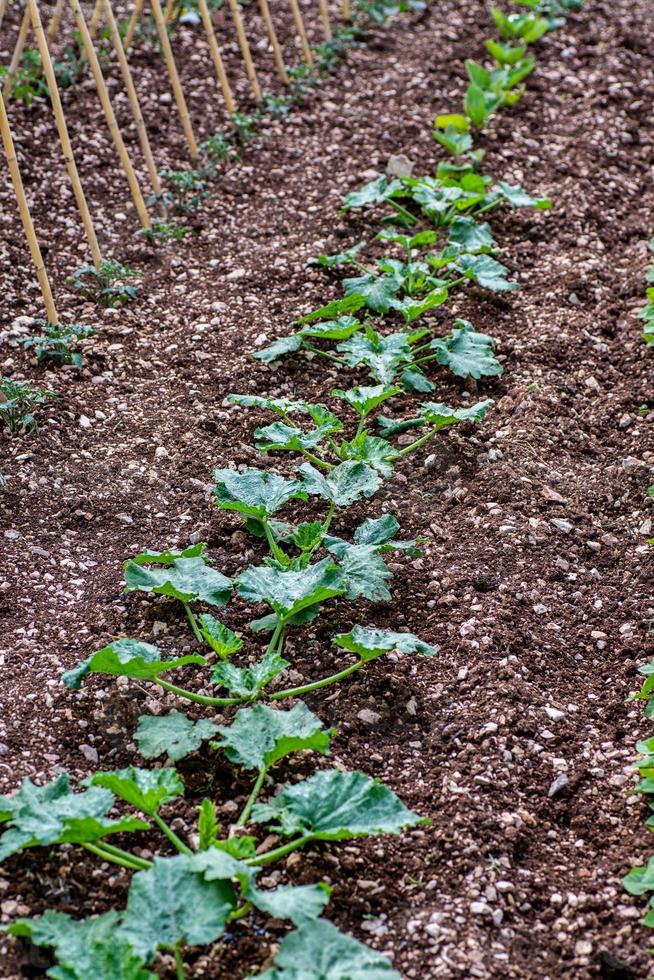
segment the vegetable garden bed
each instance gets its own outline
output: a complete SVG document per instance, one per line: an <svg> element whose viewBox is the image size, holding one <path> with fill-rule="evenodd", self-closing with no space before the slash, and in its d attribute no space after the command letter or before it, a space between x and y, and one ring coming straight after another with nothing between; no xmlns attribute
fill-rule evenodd
<svg viewBox="0 0 654 980"><path fill-rule="evenodd" d="M464 409L493 398L489 414L439 434L418 454L408 454L379 492L334 515L328 533L349 542L367 519L395 515L402 539L419 539L422 555L407 547L385 555L391 583L368 554L382 602L326 603L317 621L289 632L284 650L291 665L280 688L299 689L352 663L334 651L356 623L416 633L436 654L387 653L335 686L302 695L332 735L330 757L292 756L261 785L269 802L277 785L310 778L315 769L379 777L418 817L397 810L387 826L414 825L403 834L329 844L313 841L266 872L258 885L330 883L329 919L371 947L391 955L394 968L406 977L640 977L647 971L640 906L621 889L620 877L649 853L640 822L625 797L635 742L644 736L641 712L625 702L644 656L651 605L648 488L654 463L652 361L637 327L653 208L652 26L644 4L592 3L538 43L536 68L518 105L503 109L476 143L486 149L483 172L553 200L553 210L499 209L491 227L518 292L460 291L431 315L438 337L450 335L456 317L496 340L501 373L465 382L441 366L429 371L438 393L409 398L405 415L427 399ZM237 514L214 507L235 494L214 471L244 464L293 473L282 454L266 462L253 447L252 431L276 420L259 409L244 411L226 398L232 392L347 407L331 390L379 383L320 357L298 354L272 369L247 355L290 333L290 322L340 295L340 272L305 266L310 258L342 253L372 234L369 212L337 213L345 193L358 191L401 152L424 174L443 156L430 135L431 118L460 104L466 84L464 58L483 60L492 25L476 3L439 3L355 51L305 110L220 175L201 213L199 237L164 251L149 252L128 228L112 242L115 255L140 270L138 302L96 315L100 329L81 371L40 369L39 379L63 400L40 408L38 436L8 440L2 511L6 576L1 609L8 641L0 663L0 792L13 794L23 776L44 784L65 770L74 780L135 764L139 718L182 710L216 729L234 718L219 706L190 705L143 679L86 678L76 695L60 686L61 673L123 635L157 645L169 656L187 656L199 648L175 601L152 595L154 565L145 558L126 572L131 594L121 589L122 563L146 548L193 548L185 558L200 561L203 541L221 574L241 581L239 599L216 616L246 638L262 575L242 581L246 565L261 566L266 547L245 531ZM124 907L131 872L66 847L15 854L0 866L2 924L51 909L79 917ZM167 826L174 837L190 842L202 798L216 800L218 822L227 828L246 804L252 786L234 757L204 748L176 763L187 789L184 801L168 786ZM269 965L287 926L264 906L229 925L228 941L184 951L187 976L235 977ZM9 311L3 372L34 376L31 355L13 342L27 333L23 243L9 231L2 238L8 262L0 284ZM48 206L42 174L55 154L41 140L21 160L37 218ZM2 938L3 977L39 976L48 956ZM64 224L49 257L61 278L76 262ZM81 139L99 130L90 92L77 91ZM108 142L97 179L107 209L117 194ZM136 847L144 871L154 852L173 854L153 830ZM72 292L59 306L87 322L89 308ZM306 522L332 512L328 500L304 503ZM172 954L158 960L162 977L176 975ZM419 437L401 433L400 450ZM280 429L257 436L267 446ZM328 747L313 729L317 752Z"/></svg>

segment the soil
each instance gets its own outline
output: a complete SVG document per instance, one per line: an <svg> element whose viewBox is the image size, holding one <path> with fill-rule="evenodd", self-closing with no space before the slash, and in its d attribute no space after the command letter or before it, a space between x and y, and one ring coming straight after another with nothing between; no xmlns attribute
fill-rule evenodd
<svg viewBox="0 0 654 980"><path fill-rule="evenodd" d="M493 229L522 288L507 298L470 290L431 316L445 334L456 314L496 337L505 374L472 390L441 371L437 399L455 405L490 396L497 402L482 425L441 435L429 456L410 457L371 502L334 525L346 533L366 514L396 513L404 532L426 537L422 558L393 557L393 604L328 606L319 626L292 637L293 682L332 672L329 637L358 621L411 630L440 647L437 658L388 657L309 705L338 730L330 763L379 776L432 824L409 833L295 854L270 879L332 882L329 918L389 956L406 978L641 978L648 974L643 907L624 892L619 879L650 853L642 800L629 795L635 742L649 734L639 706L625 702L648 655L648 620L653 616L650 485L654 480L652 357L633 315L641 305L654 206L653 23L646 0L589 0L584 10L538 44L537 67L518 106L500 113L483 138L485 171L554 200L551 212L515 211L494 214ZM250 432L264 417L241 412L224 401L230 391L329 399L338 376L322 364L297 357L271 372L247 353L287 331L292 319L338 294L336 279L305 266L316 253L336 251L371 234L368 214L338 215L341 197L405 152L420 173L432 170L437 156L428 126L435 112L454 110L464 88L464 59L482 59L490 19L474 0L437 0L427 12L374 35L285 122L218 175L191 241L153 253L132 235L135 220L89 81L63 96L104 253L139 268L139 301L123 310L99 313L70 292L64 278L87 256L46 104L11 109L23 175L63 318L98 324L84 370L41 370L16 341L30 331L38 297L6 176L1 191L2 374L39 380L62 398L41 411L38 435L3 440L1 519L3 525L0 676L0 792L11 793L25 776L42 783L66 769L74 778L132 763L138 714L180 708L179 701L151 687L91 679L77 695L60 687L60 672L119 634L154 641L171 652L191 649L188 631L173 605L122 592L121 563L139 550L206 540L220 570L233 575L262 550L209 501L212 467L256 462ZM80 916L122 905L129 875L102 869L77 848L27 851L0 869L1 922L53 907ZM285 927L248 917L213 951L188 951L188 977L232 978L267 962ZM171 104L162 99L162 65L147 45L132 59L158 161L179 167L184 142ZM194 121L202 139L222 124L211 66L190 27L174 41ZM208 754L179 765L191 789L191 805L171 808L182 833L210 778L225 823L247 792L246 784ZM2 980L43 976L48 960L0 939ZM230 626L245 626L249 612L237 602L222 617ZM265 86L275 85L264 47L254 49ZM280 767L278 781L312 770L303 760ZM124 99L118 116L135 144ZM230 38L226 62L236 76L236 51ZM235 93L247 107L246 79L240 78ZM290 49L290 25L279 24L283 41ZM174 976L164 957L160 976Z"/></svg>

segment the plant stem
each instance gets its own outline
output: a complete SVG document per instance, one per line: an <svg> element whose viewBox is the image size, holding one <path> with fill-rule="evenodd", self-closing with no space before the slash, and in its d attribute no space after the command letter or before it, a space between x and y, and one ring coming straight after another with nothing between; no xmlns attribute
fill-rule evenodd
<svg viewBox="0 0 654 980"><path fill-rule="evenodd" d="M227 921L232 922L242 918L250 912L252 908L252 902L245 902L244 904L235 910L229 916Z"/></svg>
<svg viewBox="0 0 654 980"><path fill-rule="evenodd" d="M334 500L331 500L327 516L323 525L322 533L324 537L329 529L334 515L336 505Z"/></svg>
<svg viewBox="0 0 654 980"><path fill-rule="evenodd" d="M274 849L263 854L259 854L252 858L246 859L245 863L249 865L261 865L270 863L280 858L293 851L314 839L312 835L307 835L294 840L287 844Z"/></svg>
<svg viewBox="0 0 654 980"><path fill-rule="evenodd" d="M184 602L183 604L191 627L196 639L200 643L204 643L204 638L201 633L195 616L188 603Z"/></svg>
<svg viewBox="0 0 654 980"><path fill-rule="evenodd" d="M254 804L262 788L267 770L265 767L259 774L246 803L235 825L241 827L246 825L250 816Z"/></svg>
<svg viewBox="0 0 654 980"><path fill-rule="evenodd" d="M104 849L102 846L90 843L82 843L82 847L104 860L135 871L145 870L151 867L151 864L127 852L123 852L120 856ZM120 849L112 849L117 851Z"/></svg>
<svg viewBox="0 0 654 980"><path fill-rule="evenodd" d="M322 460L307 450L302 449L302 454L308 459L315 465L330 472L333 468L333 464L329 463L326 461Z"/></svg>
<svg viewBox="0 0 654 980"><path fill-rule="evenodd" d="M174 956L177 980L185 980L185 972L180 946L176 945L174 948Z"/></svg>
<svg viewBox="0 0 654 980"><path fill-rule="evenodd" d="M177 850L182 854L191 855L192 853L191 849L185 844L183 842L160 816L156 813L152 815L153 820Z"/></svg>
<svg viewBox="0 0 654 980"><path fill-rule="evenodd" d="M351 259L351 264L364 273L364 274L369 275L375 278L379 278L379 274L373 270L367 267L356 259Z"/></svg>
<svg viewBox="0 0 654 980"><path fill-rule="evenodd" d="M342 366L347 367L348 365L346 361L338 356L326 351L324 351L305 341L303 345L305 349L322 356Z"/></svg>
<svg viewBox="0 0 654 980"><path fill-rule="evenodd" d="M145 859L136 856L129 852L115 846L103 840L103 841L95 844L106 852L120 858L127 859L138 864L142 865L142 869L146 870L151 867L151 862Z"/></svg>
<svg viewBox="0 0 654 980"><path fill-rule="evenodd" d="M157 677L153 681L163 689L193 702L216 707L224 707L242 703L244 698L216 698L197 694L169 683Z"/></svg>
<svg viewBox="0 0 654 980"><path fill-rule="evenodd" d="M274 537L274 535L266 519L262 519L261 523L263 527L269 547L273 556L278 562L284 566L288 566L288 557L282 549L278 545Z"/></svg>
<svg viewBox="0 0 654 980"><path fill-rule="evenodd" d="M398 451L398 456L404 456L418 448L425 443L441 430L437 427L436 427L409 445Z"/></svg>
<svg viewBox="0 0 654 980"><path fill-rule="evenodd" d="M387 203L391 205L395 210L407 220L409 224L417 224L418 219L413 215L405 208L396 201L392 199L388 198Z"/></svg>
<svg viewBox="0 0 654 980"><path fill-rule="evenodd" d="M300 696L322 688L338 682L358 670L367 662L359 659L356 663L335 674L329 676L320 680L304 685L274 693L270 697L271 700L278 700L287 698Z"/></svg>

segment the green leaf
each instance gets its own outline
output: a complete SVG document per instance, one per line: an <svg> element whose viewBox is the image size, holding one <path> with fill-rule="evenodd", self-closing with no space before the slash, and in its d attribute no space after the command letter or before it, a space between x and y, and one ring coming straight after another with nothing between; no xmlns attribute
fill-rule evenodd
<svg viewBox="0 0 654 980"><path fill-rule="evenodd" d="M654 855L648 861L647 866L634 867L622 880L622 884L629 893L633 895L642 895L654 891Z"/></svg>
<svg viewBox="0 0 654 980"><path fill-rule="evenodd" d="M274 823L273 830L285 836L303 835L320 840L340 840L385 833L398 834L401 830L424 822L418 815L409 810L393 792L381 783L358 772L341 772L337 770L323 770L298 783L285 786L271 802L254 804L252 820L258 823Z"/></svg>
<svg viewBox="0 0 654 980"><path fill-rule="evenodd" d="M318 323L305 325L299 332L300 337L309 337L330 340L343 340L348 338L361 329L363 325L361 321L349 315L345 315L335 319L328 320Z"/></svg>
<svg viewBox="0 0 654 980"><path fill-rule="evenodd" d="M352 262L368 243L364 240L351 248L343 252L330 255L322 254L315 258L309 260L307 264L311 267L321 267L329 269L339 266L352 264Z"/></svg>
<svg viewBox="0 0 654 980"><path fill-rule="evenodd" d="M310 323L316 320L326 320L340 317L344 314L348 314L356 312L362 308L365 304L365 297L357 294L351 294L327 304L298 319L296 322L301 325ZM301 337L296 335L300 341Z"/></svg>
<svg viewBox="0 0 654 980"><path fill-rule="evenodd" d="M281 620L285 620L299 612L335 596L343 594L344 590L341 571L327 558L320 562L300 570L275 568L268 566L251 566L242 573L237 580L240 595L243 599L253 602L264 602L270 606Z"/></svg>
<svg viewBox="0 0 654 980"><path fill-rule="evenodd" d="M197 825L198 835L198 850L203 851L214 847L217 842L218 836L220 829L217 818L217 810L216 805L211 799L205 798L198 809L198 821Z"/></svg>
<svg viewBox="0 0 654 980"><path fill-rule="evenodd" d="M254 431L254 440L256 448L263 452L278 451L292 451L297 452L310 451L316 448L333 433L343 427L339 421L336 425L330 422L310 430L304 430L299 427L289 425L283 422L277 422L267 426L258 428Z"/></svg>
<svg viewBox="0 0 654 980"><path fill-rule="evenodd" d="M493 400L489 399L476 403L469 408L453 409L441 403L422 403L421 408L421 415L424 420L438 429L464 421L480 422L484 418L490 407L494 404Z"/></svg>
<svg viewBox="0 0 654 980"><path fill-rule="evenodd" d="M68 774L62 773L57 779L43 786L37 786L28 779L24 779L19 790L13 796L0 796L0 813L7 827L0 838L0 861L26 847L45 846L57 843L76 843L91 842L113 833L148 829L148 824L140 820L125 818L114 821L104 819L106 814L114 806L114 799L110 791L97 787L91 787L77 794L71 790Z"/></svg>
<svg viewBox="0 0 654 980"><path fill-rule="evenodd" d="M510 185L503 181L498 182L498 188L506 200L513 206L520 207L524 206L539 209L550 209L552 205L551 199L545 198L535 198L527 194L521 187Z"/></svg>
<svg viewBox="0 0 654 980"><path fill-rule="evenodd" d="M483 128L490 114L485 93L477 84L471 84L467 89L464 102L466 114L474 126L479 129Z"/></svg>
<svg viewBox="0 0 654 980"><path fill-rule="evenodd" d="M246 893L253 886L258 868L249 866L222 848L215 847L195 854L189 859L189 867L195 873L201 874L206 881L226 881L237 880Z"/></svg>
<svg viewBox="0 0 654 980"><path fill-rule="evenodd" d="M356 544L376 545L381 553L393 550L405 550L413 557L418 557L421 553L417 546L417 539L399 541L393 538L394 534L401 528L394 515L386 514L378 518L368 518L354 531L354 540Z"/></svg>
<svg viewBox="0 0 654 980"><path fill-rule="evenodd" d="M401 980L399 973L394 970L386 957L342 933L331 923L322 919L317 919L288 934L282 941L275 959L275 966L261 974L261 980Z"/></svg>
<svg viewBox="0 0 654 980"><path fill-rule="evenodd" d="M407 654L416 652L428 656L434 656L438 651L438 647L425 643L412 633L401 633L383 629L363 627L356 625L350 632L338 634L332 638L332 643L341 648L358 654L363 661L372 660L388 652L395 650Z"/></svg>
<svg viewBox="0 0 654 980"><path fill-rule="evenodd" d="M143 715L139 717L139 724L134 738L138 745L140 753L144 758L151 759L164 754L174 761L178 761L199 748L204 741L212 737L217 730L217 726L207 719L193 721L181 712L172 712L167 715L157 716L149 716Z"/></svg>
<svg viewBox="0 0 654 980"><path fill-rule="evenodd" d="M152 868L137 873L132 877L121 933L126 936L140 955L150 957L161 947L170 948L182 943L191 946L203 945L214 941L223 933L228 916L236 907L236 894L230 882L225 880L207 881L198 873L192 870L192 858L180 854L170 858L154 857Z"/></svg>
<svg viewBox="0 0 654 980"><path fill-rule="evenodd" d="M366 185L358 191L348 193L344 198L342 211L346 212L352 209L385 201L392 195L399 185L399 181L389 181L385 175L382 175L377 178Z"/></svg>
<svg viewBox="0 0 654 980"><path fill-rule="evenodd" d="M10 934L28 938L36 946L54 948L59 967L51 968L46 975L56 980L131 980L147 980L157 975L145 969L144 958L136 953L128 939L121 934L118 913L113 911L97 917L78 920L48 909L42 916L34 919L19 919L6 928Z"/></svg>
<svg viewBox="0 0 654 980"><path fill-rule="evenodd" d="M226 661L214 665L211 678L213 684L225 687L232 696L248 699L253 698L277 676L289 666L289 662L282 658L278 651L266 652L261 660L247 667L239 667ZM273 616L273 621L269 626L270 630L274 629L277 619Z"/></svg>
<svg viewBox="0 0 654 980"><path fill-rule="evenodd" d="M226 399L231 403L246 408L255 408L272 411L279 415L295 412L307 412L306 405L303 401L299 401L283 398L273 398L258 396L251 396L231 393Z"/></svg>
<svg viewBox="0 0 654 980"><path fill-rule="evenodd" d="M347 598L353 600L361 596L373 602L388 601L392 598L385 583L393 577L380 555L378 547L374 545L358 545L335 539L325 543L327 548L339 558L345 581Z"/></svg>
<svg viewBox="0 0 654 980"><path fill-rule="evenodd" d="M465 248L468 252L497 249L489 224L485 222L481 224L473 218L464 216L454 217L449 227L449 242Z"/></svg>
<svg viewBox="0 0 654 980"><path fill-rule="evenodd" d="M339 454L343 460L358 460L371 467L387 479L391 477L393 472L393 461L398 458L398 451L387 440L374 436L370 436L365 433L361 433L351 441L343 440L339 449Z"/></svg>
<svg viewBox="0 0 654 980"><path fill-rule="evenodd" d="M437 352L438 363L447 367L456 375L463 378L471 377L477 379L486 376L498 376L504 370L494 355L495 340L488 335L476 332L468 320L456 319L455 328L449 337L432 341L429 348Z"/></svg>
<svg viewBox="0 0 654 980"><path fill-rule="evenodd" d="M218 731L222 737L214 743L214 747L223 749L231 762L239 764L248 769L266 770L288 754L303 750L311 750L326 754L329 749L330 740L333 730L323 730L321 720L308 709L302 701L289 710L280 710L261 705L239 710L230 726L219 726Z"/></svg>
<svg viewBox="0 0 654 980"><path fill-rule="evenodd" d="M293 543L302 551L312 551L321 542L323 535L323 524L318 521L300 523L292 537Z"/></svg>
<svg viewBox="0 0 654 980"><path fill-rule="evenodd" d="M170 567L147 569L131 559L124 564L124 576L127 587L126 591L140 591L169 596L186 603L200 601L217 606L224 606L231 598L232 581L211 567L204 556L177 558Z"/></svg>
<svg viewBox="0 0 654 980"><path fill-rule="evenodd" d="M347 507L363 497L368 498L374 495L381 485L380 477L374 469L362 462L349 460L338 465L325 476L309 463L304 463L299 466L297 471L302 477L308 493L313 496L320 496L327 500L332 501L338 506Z"/></svg>
<svg viewBox="0 0 654 980"><path fill-rule="evenodd" d="M133 557L132 561L139 565L153 564L172 565L180 558L186 558L203 557L205 553L206 543L200 542L182 550L166 550L158 552L145 549L137 555Z"/></svg>
<svg viewBox="0 0 654 980"><path fill-rule="evenodd" d="M519 288L518 283L506 280L507 269L504 265L487 254L473 255L464 254L458 261L458 266L464 274L473 279L479 285L494 292L515 290Z"/></svg>
<svg viewBox="0 0 654 980"><path fill-rule="evenodd" d="M202 614L199 619L200 632L211 648L223 659L242 648L243 640L232 630L222 624L210 614Z"/></svg>
<svg viewBox="0 0 654 980"><path fill-rule="evenodd" d="M166 672L190 664L206 665L205 658L195 653L176 658L164 659L160 650L154 645L128 638L124 638L113 642L90 656L62 675L62 683L71 690L79 689L82 679L90 673L99 673L114 676L122 676L152 680Z"/></svg>
<svg viewBox="0 0 654 980"><path fill-rule="evenodd" d="M461 131L451 125L447 125L442 128L435 128L433 131L434 138L449 152L456 158L465 152L470 150L473 144L471 135L466 131Z"/></svg>
<svg viewBox="0 0 654 980"><path fill-rule="evenodd" d="M450 126L460 132L469 132L469 120L463 114L446 114L444 115L438 115L434 121L434 125L440 128L445 128Z"/></svg>
<svg viewBox="0 0 654 980"><path fill-rule="evenodd" d="M493 58L501 65L514 65L523 58L527 51L527 47L523 45L516 46L509 44L503 44L490 39L485 42L488 51Z"/></svg>
<svg viewBox="0 0 654 980"><path fill-rule="evenodd" d="M342 285L346 295L353 294L364 297L366 306L375 312L384 314L389 312L402 284L400 279L395 276L378 276L366 274L358 277L343 279Z"/></svg>
<svg viewBox="0 0 654 980"><path fill-rule="evenodd" d="M364 419L371 412L386 400L401 392L400 386L389 386L381 384L376 386L360 386L345 390L336 388L331 391L332 396L343 399Z"/></svg>
<svg viewBox="0 0 654 980"><path fill-rule="evenodd" d="M408 296L401 300L396 301L392 304L394 309L402 314L407 324L411 323L427 312L438 307L447 301L449 297L449 292L447 288L438 288L431 291L420 299Z"/></svg>
<svg viewBox="0 0 654 980"><path fill-rule="evenodd" d="M248 517L261 520L274 514L287 502L295 499L306 500L307 496L302 484L295 480L288 479L276 473L251 467L247 467L240 471L228 468L214 470L216 486L213 492L215 501L220 509L233 510Z"/></svg>
<svg viewBox="0 0 654 980"><path fill-rule="evenodd" d="M394 333L382 338L368 330L366 335L358 334L338 345L337 349L351 367L365 365L378 383L391 385L401 366L412 363L413 357L406 333Z"/></svg>
<svg viewBox="0 0 654 980"><path fill-rule="evenodd" d="M329 900L331 888L323 883L311 885L289 886L278 886L273 890L264 891L255 887L248 890L247 897L258 909L275 918L284 919L290 919L294 925L301 926L318 918L321 914Z"/></svg>
<svg viewBox="0 0 654 980"><path fill-rule="evenodd" d="M253 358L258 360L265 364L271 364L285 356L299 350L302 345L302 338L296 334L292 334L276 340L268 346L252 354Z"/></svg>
<svg viewBox="0 0 654 980"><path fill-rule="evenodd" d="M103 787L147 815L152 817L161 806L178 796L184 794L184 786L175 768L166 768L150 770L131 766L121 770L94 773L89 780L90 785Z"/></svg>

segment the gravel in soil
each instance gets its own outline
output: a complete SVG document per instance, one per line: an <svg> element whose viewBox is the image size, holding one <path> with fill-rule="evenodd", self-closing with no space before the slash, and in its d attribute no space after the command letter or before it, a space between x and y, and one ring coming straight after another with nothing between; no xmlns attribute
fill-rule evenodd
<svg viewBox="0 0 654 980"><path fill-rule="evenodd" d="M441 649L431 661L389 657L310 706L338 730L331 762L383 778L410 806L431 818L431 826L402 836L296 854L270 880L332 881L331 919L389 955L404 977L637 978L648 972L642 911L622 890L619 877L648 854L643 803L627 794L635 742L648 731L640 709L624 703L647 651L648 620L654 613L646 488L654 480L652 363L635 324L654 206L653 25L645 2L594 2L538 45L538 66L519 105L497 117L484 138L487 172L555 199L549 213L513 212L495 216L492 225L522 288L507 300L470 291L433 315L446 332L455 313L496 337L506 373L475 392L441 376L438 398L456 404L491 396L497 404L479 428L443 434L427 459L408 462L366 510L395 512L404 530L427 537L423 557L394 559L393 605L355 609L337 607L295 639L294 679L315 677L330 666L327 638L364 615L381 625L414 630ZM430 117L455 105L463 92L465 57L481 59L490 21L477 3L434 2L427 14L376 36L258 149L221 174L199 218L196 239L153 254L131 237L133 217L98 116L94 93L86 82L65 98L98 216L107 253L140 268L140 301L123 311L98 314L68 291L64 280L85 253L45 106L13 111L23 171L64 316L101 326L82 372L37 370L15 341L29 331L35 293L7 179L2 188L3 373L39 379L63 400L45 412L38 437L3 441L2 549L0 731L0 792L11 792L24 775L43 782L65 768L75 777L131 762L136 717L180 705L150 688L93 680L76 696L61 689L59 672L113 637L125 634L190 649L189 635L170 605L121 593L121 562L139 549L204 541L228 575L260 553L232 518L213 509L208 494L212 466L256 462L250 435L254 420L224 402L229 391L295 394L327 399L337 377L322 365L298 359L273 372L249 359L246 352L285 332L292 318L336 294L336 281L305 267L307 259L370 233L366 216L338 217L339 199L402 151L421 169L435 166ZM81 916L124 901L128 875L100 869L76 849L11 858L0 870L1 921L55 907ZM188 956L191 977L233 977L265 960L281 929L256 920L240 923L228 945ZM176 124L151 85L144 103L159 157L181 145ZM192 33L177 41L199 128L209 126L197 107L213 90L213 77L196 74ZM33 955L0 940L4 980L42 975ZM225 822L247 788L226 769L215 770ZM143 55L140 78L153 81L160 69ZM200 794L201 764L181 767ZM310 769L304 759L278 773L278 780ZM182 833L192 813L180 807L176 827ZM246 621L236 605L228 623Z"/></svg>

